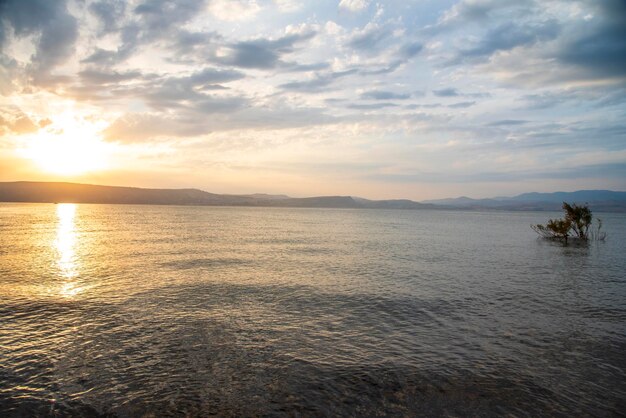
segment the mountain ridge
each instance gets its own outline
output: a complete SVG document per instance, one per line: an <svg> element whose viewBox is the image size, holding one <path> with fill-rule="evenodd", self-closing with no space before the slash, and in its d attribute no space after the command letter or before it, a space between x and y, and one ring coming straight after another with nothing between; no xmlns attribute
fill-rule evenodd
<svg viewBox="0 0 626 418"><path fill-rule="evenodd" d="M96 185L89 184L62 182L38 182L21 181L17 182L0 182L0 201L8 202L55 203L143 204L170 205L241 206L323 208L386 208L419 209L430 208L434 206L407 200L379 200L356 199L350 196L322 196L299 198L295 198L284 195L255 194L245 195L216 194L193 188L179 189L155 189L132 187Z"/></svg>
<svg viewBox="0 0 626 418"><path fill-rule="evenodd" d="M456 198L439 199L422 201L422 203L429 203L434 205L460 209L478 209L523 210L560 210L563 202L582 204L588 204L595 210L605 211L626 212L626 192L606 190L580 190L572 192L564 192L560 191L551 193L529 192L510 197L501 197L474 199L464 196Z"/></svg>
<svg viewBox="0 0 626 418"><path fill-rule="evenodd" d="M465 196L456 198L429 200L418 202L407 199L372 200L353 196L320 196L296 198L285 195L276 195L260 193L236 195L211 193L195 188L172 189L98 185L66 182L43 182L18 181L14 182L0 182L0 202L69 203L137 204L172 205L233 206L314 208L398 209L496 210L511 210L515 211L534 210L545 211L560 210L563 201L582 204L587 203L596 211L626 212L626 192L606 190L581 190L573 192L561 192L545 193L531 192L509 197L498 197L483 199L475 199Z"/></svg>

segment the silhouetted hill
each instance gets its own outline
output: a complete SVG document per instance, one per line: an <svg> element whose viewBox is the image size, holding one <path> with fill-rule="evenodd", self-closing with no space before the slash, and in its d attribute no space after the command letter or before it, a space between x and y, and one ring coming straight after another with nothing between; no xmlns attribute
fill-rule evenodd
<svg viewBox="0 0 626 418"><path fill-rule="evenodd" d="M25 202L45 202L100 203L139 204L188 205L214 205L251 204L257 200L251 197L213 194L196 189L149 189L129 187L121 187L52 182L14 182L10 183L0 183L0 201Z"/></svg>
<svg viewBox="0 0 626 418"><path fill-rule="evenodd" d="M412 209L429 208L433 206L405 200L396 200L374 201L363 199L356 199L349 196L327 196L303 198L293 198L282 195L255 194L251 195L235 195L215 194L196 189L153 189L94 185L54 182L6 182L0 184L0 201L8 202L73 203L126 204L189 205L232 206L306 207L315 208L371 208Z"/></svg>
<svg viewBox="0 0 626 418"><path fill-rule="evenodd" d="M543 211L550 210L560 211L563 202L583 204L589 204L592 210L598 211L621 212L626 212L626 192L621 192L605 190L582 190L573 192L534 193L526 193L511 197L499 197L488 199L473 199L466 197L425 201L424 203L429 203L443 207L469 209L537 210Z"/></svg>
<svg viewBox="0 0 626 418"><path fill-rule="evenodd" d="M253 194L249 195L233 195L209 193L198 189L155 189L94 185L57 182L0 182L0 202L81 203L122 204L189 205L224 206L245 206L319 208L407 209L422 209L519 210L560 211L563 200L572 203L588 203L593 211L626 212L626 192L619 192L604 190L583 190L575 192L535 193L527 193L512 197L500 197L489 199L473 199L465 197L417 202L405 199L387 200L371 200L348 196L323 196L303 198L294 198L283 195Z"/></svg>

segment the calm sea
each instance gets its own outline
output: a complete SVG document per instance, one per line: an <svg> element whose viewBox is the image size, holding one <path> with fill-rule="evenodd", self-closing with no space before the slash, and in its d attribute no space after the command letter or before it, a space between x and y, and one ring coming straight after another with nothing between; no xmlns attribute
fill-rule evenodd
<svg viewBox="0 0 626 418"><path fill-rule="evenodd" d="M421 416L616 416L626 412L626 214L600 214L609 235L605 242L566 246L539 240L529 226L561 214L549 213L236 208L49 204L0 204L0 417L33 416Z"/></svg>

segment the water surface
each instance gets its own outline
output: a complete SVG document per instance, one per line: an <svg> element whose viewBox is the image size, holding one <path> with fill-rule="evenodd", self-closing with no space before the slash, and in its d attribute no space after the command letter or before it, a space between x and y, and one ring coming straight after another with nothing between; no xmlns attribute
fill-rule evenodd
<svg viewBox="0 0 626 418"><path fill-rule="evenodd" d="M607 242L564 246L539 240L528 226L561 214L539 213L184 207L167 206L0 204L0 410L2 417L25 416L433 416L616 416L626 410L626 215L600 214L609 233Z"/></svg>

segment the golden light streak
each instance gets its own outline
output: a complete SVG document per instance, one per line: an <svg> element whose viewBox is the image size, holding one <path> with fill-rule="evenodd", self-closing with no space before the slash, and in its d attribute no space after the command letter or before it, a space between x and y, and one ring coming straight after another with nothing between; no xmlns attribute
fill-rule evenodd
<svg viewBox="0 0 626 418"><path fill-rule="evenodd" d="M77 240L75 222L76 204L58 204L57 211L58 224L56 238L54 243L57 254L57 265L61 276L64 280L59 290L60 295L67 298L71 298L82 292L85 288L79 285L77 278L79 274L78 265L75 252Z"/></svg>

